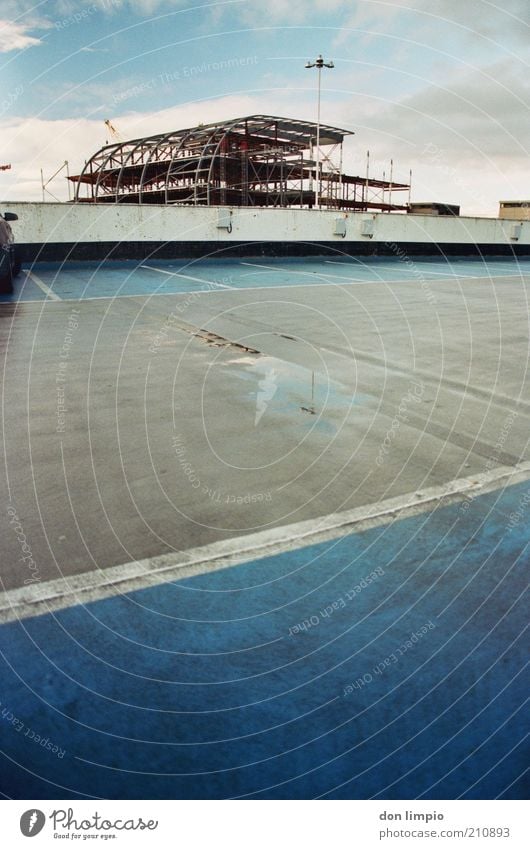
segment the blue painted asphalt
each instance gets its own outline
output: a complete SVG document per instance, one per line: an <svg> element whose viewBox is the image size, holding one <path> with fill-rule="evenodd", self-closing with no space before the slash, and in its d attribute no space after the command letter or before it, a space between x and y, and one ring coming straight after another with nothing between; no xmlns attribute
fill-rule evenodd
<svg viewBox="0 0 530 849"><path fill-rule="evenodd" d="M223 798L228 797L277 798L525 798L524 633L527 617L523 600L529 556L526 522L510 520L510 514L522 515L530 490L527 482L346 537L218 571L0 627L2 658L2 793L14 798Z"/></svg>
<svg viewBox="0 0 530 849"><path fill-rule="evenodd" d="M240 260L236 259L216 260L165 261L90 263L36 263L29 270L60 299L79 300L106 297L110 298L137 295L173 294L200 291L219 291L225 288L248 289L276 286L283 287L329 283L338 285L416 281L419 285L426 280L435 288L437 280L480 277L493 278L508 276L519 277L530 272L530 260L511 261L504 259L439 261L415 259L412 269L398 260L370 258L363 260L352 258L326 260L318 259ZM0 296L0 302L25 301L44 301L48 296L32 278L23 272L15 283L15 290L12 296Z"/></svg>

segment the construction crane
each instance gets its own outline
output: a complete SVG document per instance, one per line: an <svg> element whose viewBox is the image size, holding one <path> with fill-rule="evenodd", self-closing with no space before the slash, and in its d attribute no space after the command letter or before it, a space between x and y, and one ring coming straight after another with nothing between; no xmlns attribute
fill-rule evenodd
<svg viewBox="0 0 530 849"><path fill-rule="evenodd" d="M114 140L120 142L124 140L118 131L114 126L108 118L104 122L110 133L114 139ZM106 142L108 145L108 140Z"/></svg>

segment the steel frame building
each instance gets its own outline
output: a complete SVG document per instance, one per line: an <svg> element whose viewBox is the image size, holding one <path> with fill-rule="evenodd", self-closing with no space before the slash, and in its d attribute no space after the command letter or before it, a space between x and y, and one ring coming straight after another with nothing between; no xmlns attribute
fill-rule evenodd
<svg viewBox="0 0 530 849"><path fill-rule="evenodd" d="M313 208L315 204L317 175L314 154L317 132L316 123L263 115L255 115L224 121L107 145L90 158L79 175L68 178L75 183L74 202L200 205ZM391 203L392 192L409 190L409 185L342 174L342 149L344 138L353 132L320 124L320 206L339 210L407 210L406 206ZM338 159L338 167L331 160Z"/></svg>

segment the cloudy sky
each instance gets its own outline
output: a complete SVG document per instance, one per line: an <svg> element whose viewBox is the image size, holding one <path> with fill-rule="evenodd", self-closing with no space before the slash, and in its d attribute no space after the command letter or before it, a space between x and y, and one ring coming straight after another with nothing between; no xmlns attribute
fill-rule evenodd
<svg viewBox="0 0 530 849"><path fill-rule="evenodd" d="M530 199L528 152L530 133L530 0L275 0L47 0L2 0L0 7L0 62L2 83L0 97L1 163L12 163L11 171L0 172L0 196L6 199L41 199L41 168L47 180L67 159L71 173L78 173L85 159L111 138L104 122L109 118L123 139L249 114L268 114L316 120L316 72L303 67L319 53L335 62L335 69L322 73L322 121L355 132L345 145L345 166L350 173L364 173L366 152L369 148L375 177L394 161L394 178L406 181L413 170L413 199L461 203L463 214L496 215L499 199ZM62 172L47 188L60 199L68 197Z"/></svg>

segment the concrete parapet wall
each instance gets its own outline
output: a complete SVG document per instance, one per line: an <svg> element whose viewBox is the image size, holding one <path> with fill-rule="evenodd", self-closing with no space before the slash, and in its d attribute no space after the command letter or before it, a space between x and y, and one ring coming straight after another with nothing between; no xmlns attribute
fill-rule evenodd
<svg viewBox="0 0 530 849"><path fill-rule="evenodd" d="M105 245L120 248L120 254L125 255L128 245L172 245L178 256L179 246L204 244L213 249L246 243L293 243L311 253L317 244L346 253L398 252L399 246L433 252L440 246L496 247L525 253L530 246L530 221L520 221L480 218L377 213L373 214L291 209L192 207L153 205L82 204L15 202L3 201L0 210L15 212L19 220L12 225L16 241L20 246L50 246L42 254L49 258L65 259L60 249L51 246ZM345 236L337 234L336 218L346 220Z"/></svg>

